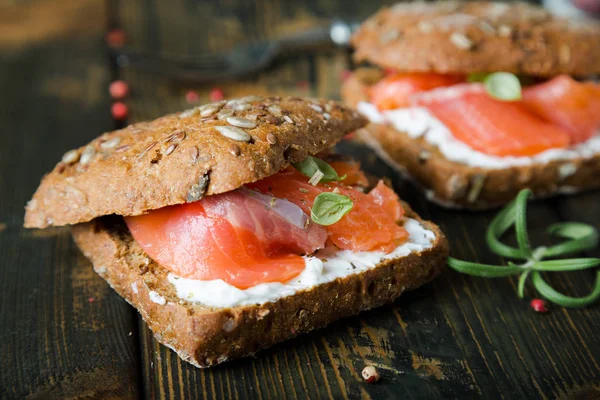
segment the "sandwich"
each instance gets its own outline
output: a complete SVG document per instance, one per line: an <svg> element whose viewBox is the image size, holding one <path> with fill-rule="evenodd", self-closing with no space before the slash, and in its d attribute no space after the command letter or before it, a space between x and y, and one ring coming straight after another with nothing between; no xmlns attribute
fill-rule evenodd
<svg viewBox="0 0 600 400"><path fill-rule="evenodd" d="M422 187L429 199L450 207L480 209L498 206L511 200L522 188L530 188L537 198L600 187L600 85L591 79L600 72L600 23L573 21L552 15L540 7L524 3L462 2L401 3L381 10L362 24L352 38L355 60L372 65L357 69L343 84L342 97L346 103L356 107L371 123L356 135L377 151L384 160Z"/></svg>
<svg viewBox="0 0 600 400"><path fill-rule="evenodd" d="M53 171L46 175L26 208L25 227L35 228L71 224L74 240L100 276L106 280L116 292L137 309L158 340L196 367L207 367L257 351L297 335L324 326L334 320L394 301L402 292L419 287L439 274L446 262L449 246L437 226L421 219L387 185L362 173L358 163L328 151L343 137L368 123L355 111L332 101L310 99L251 96L204 105L102 135L83 147L66 152Z"/></svg>

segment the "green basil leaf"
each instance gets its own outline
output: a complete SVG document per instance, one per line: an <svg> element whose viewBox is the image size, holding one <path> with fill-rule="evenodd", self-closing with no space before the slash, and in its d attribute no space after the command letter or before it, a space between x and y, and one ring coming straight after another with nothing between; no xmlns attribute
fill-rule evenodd
<svg viewBox="0 0 600 400"><path fill-rule="evenodd" d="M459 260L452 257L449 257L447 262L449 266L459 272L474 276L490 278L499 277L504 277L517 274L517 273L521 272L521 268L515 265L509 266L499 266L476 263Z"/></svg>
<svg viewBox="0 0 600 400"><path fill-rule="evenodd" d="M353 208L353 202L348 196L330 192L324 192L316 196L311 212L311 218L315 223L326 226L331 225L337 222L347 213Z"/></svg>
<svg viewBox="0 0 600 400"><path fill-rule="evenodd" d="M556 304L566 307L580 308L594 303L600 299L600 269L596 275L596 280L592 292L588 295L580 298L567 296L557 291L548 284L541 276L540 272L536 271L532 271L532 281L537 291L548 300Z"/></svg>
<svg viewBox="0 0 600 400"><path fill-rule="evenodd" d="M556 223L547 228L548 233L562 238L573 239L550 247L544 251L544 257L553 257L582 252L596 247L599 239L598 231L592 226L583 223L570 222Z"/></svg>
<svg viewBox="0 0 600 400"><path fill-rule="evenodd" d="M488 94L495 99L505 101L513 101L520 100L522 97L521 84L517 76L513 74L504 72L497 72L488 75L484 79L484 86Z"/></svg>
<svg viewBox="0 0 600 400"><path fill-rule="evenodd" d="M304 160L293 164L294 168L310 178L318 171L321 171L324 175L320 181L323 182L337 181L341 180L334 168L332 167L326 162L318 158L310 156L307 156Z"/></svg>

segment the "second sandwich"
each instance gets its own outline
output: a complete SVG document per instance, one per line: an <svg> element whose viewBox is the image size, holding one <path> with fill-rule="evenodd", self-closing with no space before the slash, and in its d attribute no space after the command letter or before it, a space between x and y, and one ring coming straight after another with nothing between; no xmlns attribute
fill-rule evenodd
<svg viewBox="0 0 600 400"><path fill-rule="evenodd" d="M364 23L353 38L357 60L370 62L381 68L359 70L346 81L342 91L345 101L355 106L372 121L361 136L389 162L423 186L429 198L447 206L482 208L500 205L510 200L522 189L529 186L537 197L600 187L597 176L600 171L600 86L589 77L600 73L600 24L569 20L552 15L540 7L524 3L454 2L404 3L382 10Z"/></svg>

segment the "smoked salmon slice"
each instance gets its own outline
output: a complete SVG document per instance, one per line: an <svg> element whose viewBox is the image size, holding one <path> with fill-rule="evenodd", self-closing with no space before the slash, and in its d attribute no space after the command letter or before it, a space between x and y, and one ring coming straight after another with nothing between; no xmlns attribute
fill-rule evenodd
<svg viewBox="0 0 600 400"><path fill-rule="evenodd" d="M374 202L379 205L392 217L394 221L398 221L404 216L404 211L400 203L400 200L396 193L386 185L381 179L376 186L369 193L370 196L373 197Z"/></svg>
<svg viewBox="0 0 600 400"><path fill-rule="evenodd" d="M395 219L398 214L398 210L391 210L387 207L382 207L383 202L382 198L390 198L390 192L378 191L379 196L364 193L349 186L336 182L319 183L315 186L308 183L309 178L290 167L283 171L248 186L265 194L269 194L277 198L283 198L300 206L305 212L309 213L317 195L324 192L336 192L349 197L353 202L353 208L335 224L326 227L331 243L341 249L356 251L377 251L390 252L408 239L408 233L404 228L396 224ZM397 197L393 198L397 203Z"/></svg>
<svg viewBox="0 0 600 400"><path fill-rule="evenodd" d="M310 254L325 245L327 234L322 226L308 222L309 218L302 210L292 203L243 189L236 191L207 197L197 202L158 209L143 215L125 218L128 228L136 241L152 259L180 277L205 280L221 279L239 288L245 288L268 282L287 282L305 269L305 260L298 254Z"/></svg>
<svg viewBox="0 0 600 400"><path fill-rule="evenodd" d="M367 178L364 173L360 169L360 163L356 161L330 161L329 163L334 169L342 179L341 182L347 185L352 186L358 185L359 186L368 186L369 182Z"/></svg>
<svg viewBox="0 0 600 400"><path fill-rule="evenodd" d="M139 216L125 217L125 221L134 239L153 260L180 277L203 280L220 279L241 289L268 282L287 282L305 270L304 254L312 254L331 243L341 249L357 251L391 251L408 239L408 232L395 222L403 216L403 210L396 194L381 182L368 195L341 182L318 183L315 187L308 183L309 177L290 167L272 176L228 193L208 196L197 202L161 208ZM353 208L338 221L325 227L313 222L309 217L316 195L333 191L347 196L353 200ZM336 173L348 172L348 179L358 182L366 180L357 163L336 162Z"/></svg>
<svg viewBox="0 0 600 400"><path fill-rule="evenodd" d="M371 87L370 92L371 102L380 110L386 110L406 107L410 105L410 96L416 93L453 85L464 82L464 77L460 76L436 74L434 73L394 73L386 77Z"/></svg>
<svg viewBox="0 0 600 400"><path fill-rule="evenodd" d="M497 100L489 96L480 84L462 84L414 95L412 100L413 104L426 107L451 131L454 137L478 151L495 156L531 156L549 149L569 147L570 135L563 129L542 119L533 113L521 102L508 102Z"/></svg>
<svg viewBox="0 0 600 400"><path fill-rule="evenodd" d="M600 85L592 82L580 83L565 74L540 84L524 89L523 94L523 102L529 109L542 118L564 128L570 135L572 144L582 143L600 131Z"/></svg>

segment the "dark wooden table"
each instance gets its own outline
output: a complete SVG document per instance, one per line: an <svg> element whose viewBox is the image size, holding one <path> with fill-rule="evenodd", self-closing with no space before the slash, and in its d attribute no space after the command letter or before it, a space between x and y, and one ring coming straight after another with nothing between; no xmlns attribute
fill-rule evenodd
<svg viewBox="0 0 600 400"><path fill-rule="evenodd" d="M275 398L459 398L559 398L588 399L600 397L600 306L575 311L556 307L547 314L536 314L516 294L516 279L486 280L464 276L449 270L429 285L403 296L394 304L331 324L326 328L276 346L251 357L206 370L196 369L156 342L136 311L110 289L72 243L68 229L27 230L22 228L23 208L41 178L68 149L81 145L112 127L107 82L119 76L131 85L130 121L147 119L185 107L184 95L190 86L130 69L112 68L103 43L104 17L126 30L128 43L136 49L192 55L207 49L225 48L246 37L271 37L318 23L333 15L355 19L373 12L384 1L235 1L211 2L131 0L106 4L100 1L43 0L0 6L0 244L0 398ZM342 73L349 66L346 51L328 49L282 60L267 72L239 81L195 87L204 101L211 87L220 87L228 96L250 93L289 93L337 98ZM436 221L448 235L454 256L489 263L503 262L487 250L482 239L493 212L475 213L448 211L432 205L361 145L346 143L339 147L360 159L369 172L390 177L399 193L424 217ZM600 228L600 196L598 192L537 202L531 206L532 241L541 244L548 240L543 228L549 223L566 220L586 221ZM590 290L593 271L548 275L548 280L559 290L582 296ZM361 381L360 372L366 364L375 365L384 378L372 386Z"/></svg>

